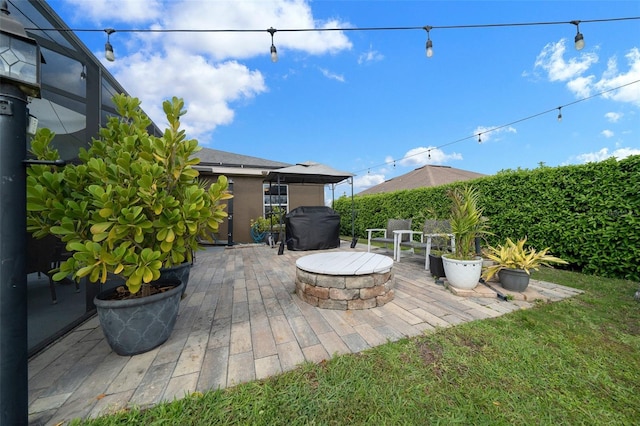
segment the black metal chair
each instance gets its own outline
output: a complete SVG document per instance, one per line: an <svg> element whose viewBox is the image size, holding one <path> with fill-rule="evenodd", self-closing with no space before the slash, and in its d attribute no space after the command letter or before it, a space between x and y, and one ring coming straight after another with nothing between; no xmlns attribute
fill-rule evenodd
<svg viewBox="0 0 640 426"><path fill-rule="evenodd" d="M35 239L28 233L27 240L26 274L33 273L44 274L48 276L51 296L53 305L57 303L57 297L53 277L52 270L60 266L61 262L69 258L71 254L66 252L64 243L54 236L49 235L41 239ZM79 291L79 284L75 282L76 291Z"/></svg>

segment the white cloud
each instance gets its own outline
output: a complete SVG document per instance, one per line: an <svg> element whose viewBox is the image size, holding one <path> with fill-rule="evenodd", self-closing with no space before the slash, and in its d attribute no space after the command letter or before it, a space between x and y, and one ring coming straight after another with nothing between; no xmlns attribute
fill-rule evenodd
<svg viewBox="0 0 640 426"><path fill-rule="evenodd" d="M586 72L592 64L597 63L599 57L594 53L586 52L581 54L579 58L572 58L567 61L563 58L566 50L564 38L556 43L550 43L546 45L536 59L535 64L535 68L541 68L547 72L550 81L567 81L572 80Z"/></svg>
<svg viewBox="0 0 640 426"><path fill-rule="evenodd" d="M612 123L615 123L619 121L623 116L623 113L609 112L604 115L607 120Z"/></svg>
<svg viewBox="0 0 640 426"><path fill-rule="evenodd" d="M614 132L610 130L606 129L601 132L601 134L606 138L610 138L614 136Z"/></svg>
<svg viewBox="0 0 640 426"><path fill-rule="evenodd" d="M586 98L592 94L592 89L595 76L590 76L586 77L577 77L567 82L567 87L576 97L581 98Z"/></svg>
<svg viewBox="0 0 640 426"><path fill-rule="evenodd" d="M623 73L618 71L615 57L608 62L608 67L602 78L594 84L594 89L598 91L604 91L627 84L629 85L617 90L603 94L603 97L617 101L631 103L640 106L640 90L638 87L638 83L634 84L628 84L634 81L640 80L640 50L637 48L632 48L625 56L629 65L629 70Z"/></svg>
<svg viewBox="0 0 640 426"><path fill-rule="evenodd" d="M161 28L216 29L230 29L257 30L257 32L215 32L165 33L167 42L177 47L208 56L216 60L221 60L229 58L242 59L261 55L268 56L271 43L271 36L265 27L282 28L327 28L350 27L349 23L333 19L322 21L314 19L310 5L305 1L272 0L274 1L183 1L171 3L170 12L163 14L164 20L160 24ZM280 56L286 55L289 50L296 50L314 55L329 54L351 49L352 44L342 31L316 32L312 31L296 32L280 32L276 31L272 40Z"/></svg>
<svg viewBox="0 0 640 426"><path fill-rule="evenodd" d="M354 194L368 188L379 184L385 181L385 174L374 174L368 173L361 176L356 176L354 179Z"/></svg>
<svg viewBox="0 0 640 426"><path fill-rule="evenodd" d="M586 75L587 71L600 60L594 52L585 52L576 57L565 60L566 47L564 38L558 42L547 44L536 59L534 67L546 71L548 80L552 82L566 82L567 88L577 97L582 98L590 96L596 93L602 92L626 85L620 89L605 93L601 96L615 101L624 102L640 105L640 91L637 84L629 84L640 79L640 49L634 47L625 55L629 68L626 72L620 71L615 57L609 58L607 62L607 67L600 78L595 75Z"/></svg>
<svg viewBox="0 0 640 426"><path fill-rule="evenodd" d="M72 7L77 11L76 22L93 21L100 27L154 29L187 29L191 32L116 32L109 38L115 50L116 62L104 63L128 92L141 99L144 110L160 126L165 125L161 106L162 100L175 96L182 97L185 101L188 112L183 121L188 136L200 139L207 137L217 126L230 124L234 118L234 102L246 101L268 90L261 71L251 69L239 61L261 56L268 63L271 37L265 26L277 28L343 28L352 26L347 22L335 19L319 20L314 18L308 0L236 1L146 0L122 0L115 6L112 0L66 0L66 7ZM352 44L343 31L306 32L275 32L274 41L280 57L292 51L298 51L308 55L334 54L352 48ZM209 30L230 30L234 29L253 30L258 32L213 32ZM325 76L344 82L344 76L327 72ZM197 29L208 30L201 32L192 32ZM96 52L101 59L104 52Z"/></svg>
<svg viewBox="0 0 640 426"><path fill-rule="evenodd" d="M489 126L479 126L471 133L475 136L481 135L480 136L481 143L485 143L494 138L497 140L501 140L500 134L509 133L518 133L515 127L509 126L505 127Z"/></svg>
<svg viewBox="0 0 640 426"><path fill-rule="evenodd" d="M605 160L611 157L615 157L618 161L632 155L640 155L640 149L632 148L621 148L617 149L610 153L609 152L608 148L603 148L597 152L587 153L581 154L576 157L579 162L587 163L590 162L597 162Z"/></svg>
<svg viewBox="0 0 640 426"><path fill-rule="evenodd" d="M323 75L327 78L335 80L341 82L345 82L345 79L343 75L333 73L328 70L324 68L319 68L319 69Z"/></svg>
<svg viewBox="0 0 640 426"><path fill-rule="evenodd" d="M369 50L359 55L358 60L358 64L362 64L382 61L384 59L384 55L383 55L379 52L375 50L374 51L371 45L370 44Z"/></svg>
<svg viewBox="0 0 640 426"><path fill-rule="evenodd" d="M146 22L157 19L162 13L163 6L161 0L119 0L116 8L112 0L91 0L90 2L86 0L66 0L66 3L70 5L75 11L75 19L80 19L89 20L98 24L105 23L131 23Z"/></svg>
<svg viewBox="0 0 640 426"><path fill-rule="evenodd" d="M408 151L401 160L399 160L400 165L410 167L410 166L417 167L429 164L443 164L453 160L463 160L462 155L458 153L446 154L442 150L432 146L427 147L420 147L414 148Z"/></svg>
<svg viewBox="0 0 640 426"><path fill-rule="evenodd" d="M112 72L125 88L143 101L142 108L161 128L166 124L161 104L164 99L176 96L184 99L187 113L182 121L188 137L199 138L211 132L219 125L228 124L233 121L234 113L230 106L231 102L249 99L267 90L262 74L258 71L251 71L246 66L234 61L211 64L201 56L173 50L164 55L146 55L139 53L114 62ZM188 67L175 66L175 64L189 64Z"/></svg>

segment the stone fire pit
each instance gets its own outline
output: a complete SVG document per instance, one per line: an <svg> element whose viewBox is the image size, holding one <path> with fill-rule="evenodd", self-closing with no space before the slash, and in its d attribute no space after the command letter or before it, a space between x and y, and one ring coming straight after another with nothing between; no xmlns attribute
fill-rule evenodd
<svg viewBox="0 0 640 426"><path fill-rule="evenodd" d="M368 309L386 304L394 298L394 293L393 289L395 281L392 272L393 260L386 256L365 252L327 252L303 256L296 261L296 294L304 301L314 306L327 309L348 310Z"/></svg>

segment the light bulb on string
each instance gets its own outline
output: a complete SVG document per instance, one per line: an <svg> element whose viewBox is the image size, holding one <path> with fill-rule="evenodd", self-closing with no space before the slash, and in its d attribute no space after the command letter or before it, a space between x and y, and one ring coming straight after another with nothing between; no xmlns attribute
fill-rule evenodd
<svg viewBox="0 0 640 426"><path fill-rule="evenodd" d="M426 50L426 57L430 59L433 55L433 44L430 38L430 30L433 28L430 26L425 26L424 28L427 33Z"/></svg>
<svg viewBox="0 0 640 426"><path fill-rule="evenodd" d="M558 122L561 122L563 117L562 118L562 113L561 108L563 107L558 107L558 114L557 118Z"/></svg>
<svg viewBox="0 0 640 426"><path fill-rule="evenodd" d="M277 50L274 44L273 37L274 37L274 33L278 31L272 27L271 27L267 30L271 35L271 40L272 42L270 50L271 60L275 64L278 60Z"/></svg>
<svg viewBox="0 0 640 426"><path fill-rule="evenodd" d="M113 62L115 59L114 51L112 46L110 42L110 35L117 31L113 29L109 28L104 30L107 34L107 41L105 44L105 57L108 61Z"/></svg>
<svg viewBox="0 0 640 426"><path fill-rule="evenodd" d="M576 21L571 21L571 24L575 25L576 27L577 32L575 37L574 40L575 49L579 51L580 50L581 50L585 47L585 43L584 38L582 34L579 30L579 25L580 21L574 20Z"/></svg>

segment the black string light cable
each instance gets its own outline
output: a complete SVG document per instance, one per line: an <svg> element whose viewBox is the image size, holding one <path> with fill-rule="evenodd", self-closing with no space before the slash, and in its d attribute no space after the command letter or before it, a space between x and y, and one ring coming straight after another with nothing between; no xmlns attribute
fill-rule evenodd
<svg viewBox="0 0 640 426"><path fill-rule="evenodd" d="M605 90L560 106L537 113L481 132L442 144L438 146L427 149L428 158L431 158L431 151L460 143L467 140L477 138L478 143L482 143L481 136L522 122L530 120L555 111L561 111L562 109L611 92L634 84L640 83L640 79L609 89ZM399 159L392 159L384 163L367 167L368 174L372 168L373 169L387 166L392 163L395 164L396 162L405 160L420 155L424 155L424 150L417 153L405 156ZM361 169L354 172L356 175L360 172L364 171L366 169ZM562 114L558 113L559 121L562 119Z"/></svg>
<svg viewBox="0 0 640 426"><path fill-rule="evenodd" d="M433 56L433 43L430 37L431 30L453 29L495 28L504 27L563 25L569 24L576 26L575 46L578 51L585 47L584 35L579 30L579 24L593 23L615 22L633 20L640 20L640 16L636 17L628 17L593 19L564 21L531 22L511 23L475 24L456 25L379 27L309 28L294 28L276 29L272 27L268 29L184 29L158 28L136 29L131 28L125 29L108 28L104 29L80 28L73 29L67 28L24 28L28 31L91 32L105 32L107 36L107 42L105 46L105 53L110 61L114 59L113 48L110 42L110 36L115 33L245 33L259 33L268 32L271 36L271 55L272 61L277 60L277 56L273 42L273 36L275 32L321 32L338 31L342 32L357 31L396 31L419 30L427 32L426 52L429 58Z"/></svg>
<svg viewBox="0 0 640 426"><path fill-rule="evenodd" d="M277 62L277 53L273 40L274 32L320 32L339 31L343 32L356 31L395 31L418 30L427 31L427 57L433 57L433 43L430 37L431 31L435 29L466 29L512 27L560 25L575 25L577 33L574 39L576 49L581 50L584 46L584 37L579 28L579 24L615 22L634 20L640 20L640 16L626 17L563 21L479 24L419 26L376 27L315 28L294 28L276 29L272 27L268 29L183 29L158 28L138 29L120 29L108 28L104 29L86 28L41 28L33 27L24 29L28 31L38 31L45 32L49 31L70 32L106 32L108 41L105 45L105 52L108 60L113 60L114 56L113 48L110 42L110 36L115 33L230 33L261 33L266 31L271 37L271 58L273 62ZM626 84L621 85L552 109L545 111L469 136L428 149L428 155L430 159L432 149L438 149L455 144L477 137L479 143L482 143L482 135L558 110L558 121L562 119L562 108L567 107L627 86L640 82L640 79ZM391 162L399 161L423 154L420 152ZM387 166L390 162L385 162L372 168ZM372 167L368 167L367 172L369 173Z"/></svg>
<svg viewBox="0 0 640 426"><path fill-rule="evenodd" d="M630 20L640 20L640 16L634 17L604 18L598 19L563 21L533 22L511 23L479 24L449 25L429 26L429 30L438 29L458 29L502 27L532 26L577 24L621 21ZM317 32L340 31L384 31L407 30L425 30L425 26L401 26L397 27L347 27L325 28L293 28L277 29L277 32ZM215 33L220 32L239 33L246 32L253 33L270 32L271 28L267 30L261 29L179 29L163 28L131 29L113 29L113 32L152 32L169 33L173 32L196 33ZM62 31L85 32L106 32L107 29L86 28L68 29L51 28L47 29L43 28L25 28L25 30L38 31Z"/></svg>

